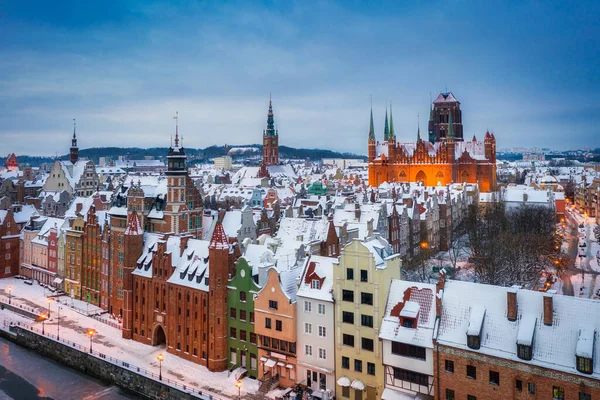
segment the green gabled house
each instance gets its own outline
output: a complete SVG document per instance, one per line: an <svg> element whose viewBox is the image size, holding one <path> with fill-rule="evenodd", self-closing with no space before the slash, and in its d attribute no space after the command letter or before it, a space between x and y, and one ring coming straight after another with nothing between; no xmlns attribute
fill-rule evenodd
<svg viewBox="0 0 600 400"><path fill-rule="evenodd" d="M247 371L247 376L258 378L258 359L257 338L254 332L254 295L258 293L260 287L254 280L252 274L252 267L243 256L238 259L235 268L235 276L229 280L228 287L229 327L228 352L228 369L233 370L239 367L244 367Z"/></svg>
<svg viewBox="0 0 600 400"><path fill-rule="evenodd" d="M323 186L322 182L318 181L319 182L315 182L309 186L307 191L309 195L326 195L327 193L327 187Z"/></svg>

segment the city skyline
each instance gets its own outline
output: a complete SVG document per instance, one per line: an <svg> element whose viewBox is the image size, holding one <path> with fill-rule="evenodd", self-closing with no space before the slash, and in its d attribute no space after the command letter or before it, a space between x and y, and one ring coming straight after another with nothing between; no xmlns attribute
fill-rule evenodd
<svg viewBox="0 0 600 400"><path fill-rule="evenodd" d="M166 147L175 128L171 117L179 110L180 126L187 147L258 143L265 125L269 93L273 92L273 104L281 145L301 148L314 147L365 154L372 94L376 139L382 140L386 104L392 103L398 141L408 142L416 140L418 113L422 132L427 124L429 98L445 90L452 91L464 106L464 137L482 139L487 129L496 133L499 148L539 146L557 149L600 146L596 123L599 55L588 50L598 46L597 3L506 4L495 8L488 4L440 3L409 5L320 2L314 3L251 3L165 5L143 2L84 4L69 1L50 5L40 2L34 7L16 3L0 5L3 23L0 29L0 89L0 137L8 152L33 155L63 154L72 133L72 117L77 119L79 144L82 148L112 146L135 147Z"/></svg>

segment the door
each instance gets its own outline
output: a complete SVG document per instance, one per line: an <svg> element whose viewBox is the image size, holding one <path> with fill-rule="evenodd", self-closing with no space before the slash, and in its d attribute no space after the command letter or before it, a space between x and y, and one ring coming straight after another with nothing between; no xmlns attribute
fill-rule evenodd
<svg viewBox="0 0 600 400"><path fill-rule="evenodd" d="M356 390L355 388L355 400L362 400L363 396L363 391L361 390Z"/></svg>
<svg viewBox="0 0 600 400"><path fill-rule="evenodd" d="M367 386L367 400L376 400L376 388L372 386Z"/></svg>
<svg viewBox="0 0 600 400"><path fill-rule="evenodd" d="M311 375L311 371L307 369L307 386L310 387L311 387L312 383Z"/></svg>

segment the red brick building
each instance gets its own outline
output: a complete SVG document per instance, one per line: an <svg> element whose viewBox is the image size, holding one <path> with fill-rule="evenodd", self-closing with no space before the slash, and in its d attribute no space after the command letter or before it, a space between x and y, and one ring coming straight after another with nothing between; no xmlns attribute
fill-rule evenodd
<svg viewBox="0 0 600 400"><path fill-rule="evenodd" d="M389 123L386 110L384 140L380 143L375 137L372 110L371 114L368 144L369 184L374 187L384 182L422 182L427 186L432 186L463 182L479 184L480 192L490 192L496 189L496 141L494 135L486 132L483 142L477 141L475 137L470 141L464 141L462 135L462 123L453 123L453 113L462 118L459 103L451 93L440 94L434 103L436 113L441 122L435 125L436 132L429 139L435 138L435 142L423 140L419 130L416 143L400 143L396 141L391 112Z"/></svg>
<svg viewBox="0 0 600 400"><path fill-rule="evenodd" d="M7 210L0 210L0 278L10 277L18 274L20 263L19 259L20 247L20 231L14 219L14 214L11 208Z"/></svg>
<svg viewBox="0 0 600 400"><path fill-rule="evenodd" d="M82 256L83 260L81 271L81 299L95 305L100 305L100 291L101 253L102 255L101 242L102 232L99 224L97 220L96 209L93 204L89 209L86 218L83 234L83 245Z"/></svg>

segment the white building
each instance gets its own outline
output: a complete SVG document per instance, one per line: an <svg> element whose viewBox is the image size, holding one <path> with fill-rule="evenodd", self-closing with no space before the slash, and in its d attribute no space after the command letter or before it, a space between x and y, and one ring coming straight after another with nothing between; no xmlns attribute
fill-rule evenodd
<svg viewBox="0 0 600 400"><path fill-rule="evenodd" d="M436 315L436 285L399 280L392 280L385 315L383 319L379 336L382 342L383 361L385 373L385 388L382 394L382 400L390 400L400 398L434 399L433 336Z"/></svg>
<svg viewBox="0 0 600 400"><path fill-rule="evenodd" d="M297 297L297 381L310 387L313 391L313 398L326 399L331 397L335 393L334 318L333 283L333 266L337 259L319 256L309 256L306 261L301 275Z"/></svg>
<svg viewBox="0 0 600 400"><path fill-rule="evenodd" d="M215 169L220 170L232 170L232 158L229 156L224 156L220 157L215 157L214 160Z"/></svg>

